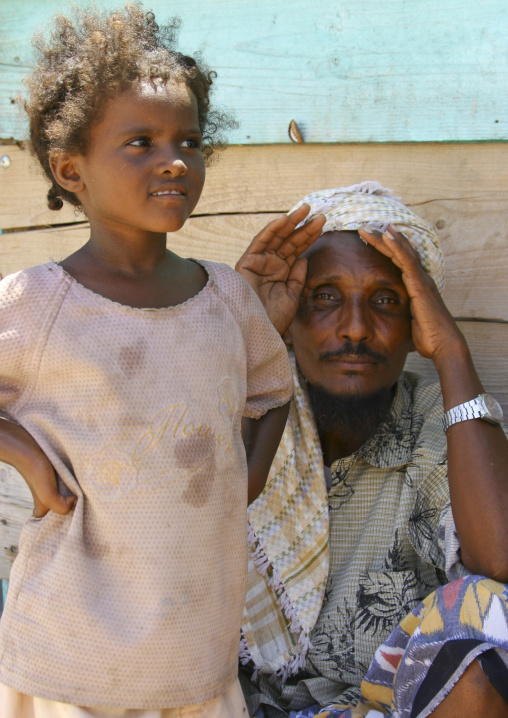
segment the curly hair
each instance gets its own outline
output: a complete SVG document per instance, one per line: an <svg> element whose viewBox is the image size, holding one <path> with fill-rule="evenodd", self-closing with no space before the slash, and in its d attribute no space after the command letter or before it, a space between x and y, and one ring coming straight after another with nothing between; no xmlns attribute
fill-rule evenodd
<svg viewBox="0 0 508 718"><path fill-rule="evenodd" d="M180 21L176 17L167 25L159 27L152 12L144 11L140 3L127 3L124 8L106 12L93 7L73 9L73 18L57 14L53 19L53 30L48 41L40 33L34 36L33 43L37 58L36 67L24 81L28 88L28 97L24 104L29 120L30 147L52 185L48 193L49 209L61 209L64 200L81 209L81 204L75 195L59 186L54 179L50 165L50 154L56 150L86 155L91 127L99 121L107 100L126 89L137 81L154 80L184 82L196 97L199 124L203 137L203 154L208 165L215 150L225 147L223 131L237 125L228 113L210 109L210 95L215 72L209 70L202 61L176 51L175 43Z"/></svg>

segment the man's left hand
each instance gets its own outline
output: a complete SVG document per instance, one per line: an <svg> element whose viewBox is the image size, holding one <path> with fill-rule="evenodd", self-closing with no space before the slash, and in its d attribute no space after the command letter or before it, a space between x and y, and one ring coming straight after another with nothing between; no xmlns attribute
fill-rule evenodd
<svg viewBox="0 0 508 718"><path fill-rule="evenodd" d="M464 347L465 340L443 300L432 277L424 270L419 256L405 236L391 225L383 235L362 229L358 230L361 237L381 253L390 258L401 271L403 281L409 296L412 319L412 337L415 348L422 356L432 359L436 365L456 351L458 346Z"/></svg>

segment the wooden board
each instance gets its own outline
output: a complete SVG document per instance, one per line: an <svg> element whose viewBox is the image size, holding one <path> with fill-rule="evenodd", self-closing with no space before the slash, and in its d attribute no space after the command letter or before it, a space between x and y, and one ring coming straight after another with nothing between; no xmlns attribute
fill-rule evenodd
<svg viewBox="0 0 508 718"><path fill-rule="evenodd" d="M505 288L508 274L508 243L503 223L504 210L499 206L489 212L490 203L478 207L476 212L467 212L467 204L457 200L442 200L434 210L445 226L441 232L447 272L445 299L454 316L461 317L508 321L508 293ZM268 213L252 214L231 214L190 218L182 230L168 236L168 245L177 254L228 263L233 266L256 233L269 221L279 215ZM25 232L11 232L0 235L0 273L4 276L25 267L45 262L51 258L57 261L79 248L89 237L88 225L81 224L77 226ZM418 207L424 216L432 215L433 203Z"/></svg>
<svg viewBox="0 0 508 718"><path fill-rule="evenodd" d="M508 354L508 325L471 322L460 322L459 326L467 338L477 368L487 390L494 394L501 403L506 416L508 416L508 362L504 359ZM11 467L0 463L0 578L8 578L11 565L17 555L20 531L23 523L30 516L32 509L31 495L22 477ZM433 364L420 356L411 353L405 368L416 371L432 379L438 379Z"/></svg>
<svg viewBox="0 0 508 718"><path fill-rule="evenodd" d="M216 102L234 110L241 126L230 137L236 144L289 143L287 131L290 120L296 119L307 142L376 142L506 140L508 136L508 94L502 91L508 72L506 37L508 26L508 5L505 0L486 0L466 3L461 0L361 0L343 0L338 4L325 0L258 0L254 4L235 0L174 0L170 5L164 0L153 0L144 4L154 9L160 22L173 13L184 19L179 46L187 52L201 51L208 63L218 71ZM58 0L0 0L0 137L21 137L25 127L12 101L21 90L21 80L32 61L30 39L35 29L45 28L52 13L67 8ZM98 0L101 8L122 5L118 0Z"/></svg>
<svg viewBox="0 0 508 718"><path fill-rule="evenodd" d="M496 396L503 408L504 414L508 419L508 363L505 358L508 354L508 324L458 321L458 324L468 343L477 370L486 391ZM433 380L438 380L438 375L432 362L415 353L410 353L406 365L406 369L417 372Z"/></svg>
<svg viewBox="0 0 508 718"><path fill-rule="evenodd" d="M391 188L419 213L430 212L432 206L442 200L455 200L461 203L461 215L468 211L468 220L478 212L487 222L492 210L500 211L508 205L508 144L431 144L424 145L305 145L249 147L233 146L222 153L219 161L208 170L204 191L194 214L203 215L286 211L307 193L323 188L343 186L372 178ZM14 145L0 146L0 153L9 157L11 163L8 169L0 168L0 228L5 229L74 222L81 219L70 206L57 212L47 209L46 198L48 184L32 163L29 153ZM445 230L446 221L438 212L432 215L441 228ZM504 230L504 222L499 220L499 232ZM482 210L483 202L490 203Z"/></svg>
<svg viewBox="0 0 508 718"><path fill-rule="evenodd" d="M30 492L22 477L11 467L0 462L0 579L5 579L9 577L10 568L18 552L19 538L22 526L33 510L33 504Z"/></svg>

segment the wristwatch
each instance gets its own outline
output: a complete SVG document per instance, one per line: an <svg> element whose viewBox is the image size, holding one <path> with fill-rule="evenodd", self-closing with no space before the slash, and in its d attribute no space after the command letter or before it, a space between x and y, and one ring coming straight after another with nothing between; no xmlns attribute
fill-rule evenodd
<svg viewBox="0 0 508 718"><path fill-rule="evenodd" d="M495 398L488 394L484 393L472 400L463 403L454 407L445 413L442 419L445 432L452 424L476 418L481 419L493 424L500 424L503 420L503 412L501 407Z"/></svg>

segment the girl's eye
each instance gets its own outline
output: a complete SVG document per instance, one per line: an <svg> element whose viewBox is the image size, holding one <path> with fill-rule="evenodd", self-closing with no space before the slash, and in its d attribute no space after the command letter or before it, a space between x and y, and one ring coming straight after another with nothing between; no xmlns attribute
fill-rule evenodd
<svg viewBox="0 0 508 718"><path fill-rule="evenodd" d="M127 143L129 146L140 147L146 148L151 146L151 142L149 138L147 137L139 137L132 140Z"/></svg>
<svg viewBox="0 0 508 718"><path fill-rule="evenodd" d="M199 149L201 145L201 143L199 139L195 138L187 138L181 142L181 147L185 148L186 149Z"/></svg>

